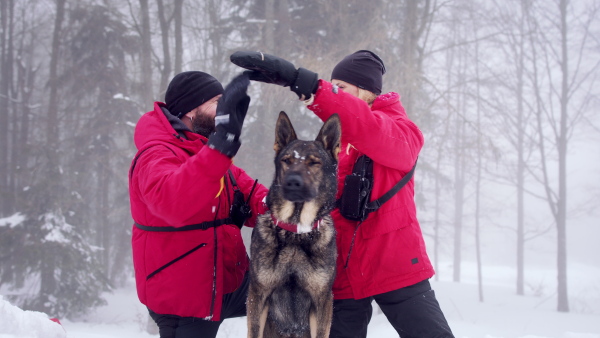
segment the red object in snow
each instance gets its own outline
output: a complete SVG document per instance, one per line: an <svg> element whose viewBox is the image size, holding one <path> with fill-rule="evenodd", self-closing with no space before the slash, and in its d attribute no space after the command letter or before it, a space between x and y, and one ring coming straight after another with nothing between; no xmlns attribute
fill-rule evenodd
<svg viewBox="0 0 600 338"><path fill-rule="evenodd" d="M59 324L62 326L62 325L59 320L58 318L49 318L50 320Z"/></svg>

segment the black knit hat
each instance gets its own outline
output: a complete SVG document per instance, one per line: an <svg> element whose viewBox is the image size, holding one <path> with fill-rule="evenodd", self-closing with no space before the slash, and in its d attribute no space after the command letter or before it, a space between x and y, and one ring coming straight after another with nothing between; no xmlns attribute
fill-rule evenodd
<svg viewBox="0 0 600 338"><path fill-rule="evenodd" d="M331 78L343 81L349 83L378 95L382 93L382 76L386 70L383 62L379 56L372 52L367 50L360 50L347 56L335 66L332 72Z"/></svg>
<svg viewBox="0 0 600 338"><path fill-rule="evenodd" d="M212 98L223 93L223 88L220 82L212 76L206 73L199 71L188 71L177 74L171 81L167 89L165 96L165 102L170 113L180 118L192 110L196 108Z"/></svg>

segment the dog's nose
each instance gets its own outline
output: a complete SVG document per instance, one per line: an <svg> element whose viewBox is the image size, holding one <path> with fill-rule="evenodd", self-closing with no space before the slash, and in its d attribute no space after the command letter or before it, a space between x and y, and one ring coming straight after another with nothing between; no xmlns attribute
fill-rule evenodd
<svg viewBox="0 0 600 338"><path fill-rule="evenodd" d="M291 190L299 190L303 188L303 182L302 177L298 174L291 174L286 177L285 184L285 188Z"/></svg>
<svg viewBox="0 0 600 338"><path fill-rule="evenodd" d="M283 197L288 200L294 202L302 202L310 200L314 198L315 192L311 189L309 184L305 181L300 173L291 172L287 174L283 182Z"/></svg>

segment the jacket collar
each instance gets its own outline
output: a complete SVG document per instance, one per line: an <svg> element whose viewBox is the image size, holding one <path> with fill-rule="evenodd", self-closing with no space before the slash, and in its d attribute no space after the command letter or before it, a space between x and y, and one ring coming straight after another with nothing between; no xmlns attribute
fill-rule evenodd
<svg viewBox="0 0 600 338"><path fill-rule="evenodd" d="M191 133L192 131L185 125L181 119L171 114L168 109L164 106L159 106L161 110L168 122L171 126L178 134L181 138L185 139L189 139L188 138L185 133L186 132Z"/></svg>
<svg viewBox="0 0 600 338"><path fill-rule="evenodd" d="M184 123L178 118L170 114L164 103L156 101L153 110L141 116L135 128L134 137L135 144L138 149L142 149L150 142L166 142L183 149L191 153L195 153L207 142L207 138L201 135L194 133L186 127Z"/></svg>
<svg viewBox="0 0 600 338"><path fill-rule="evenodd" d="M400 101L400 96L398 93L392 92L387 92L389 93L382 94L378 96L377 97L373 102L372 107L371 105L371 110L381 110L386 107L390 105L394 104Z"/></svg>
<svg viewBox="0 0 600 338"><path fill-rule="evenodd" d="M321 219L316 220L313 224L310 230L310 231L298 231L303 229L298 229L298 224L293 224L284 222L277 219L271 213L271 218L273 222L273 224L287 231L295 233L305 233L309 232L319 227L321 222Z"/></svg>

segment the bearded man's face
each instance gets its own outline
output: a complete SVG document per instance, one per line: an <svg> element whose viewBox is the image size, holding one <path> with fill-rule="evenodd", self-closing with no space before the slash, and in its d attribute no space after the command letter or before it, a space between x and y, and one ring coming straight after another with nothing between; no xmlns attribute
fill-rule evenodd
<svg viewBox="0 0 600 338"><path fill-rule="evenodd" d="M213 98L199 106L196 110L195 114L192 120L192 124L193 132L204 136L208 138L210 134L215 131L215 118L218 101L221 96L222 95L218 95Z"/></svg>

